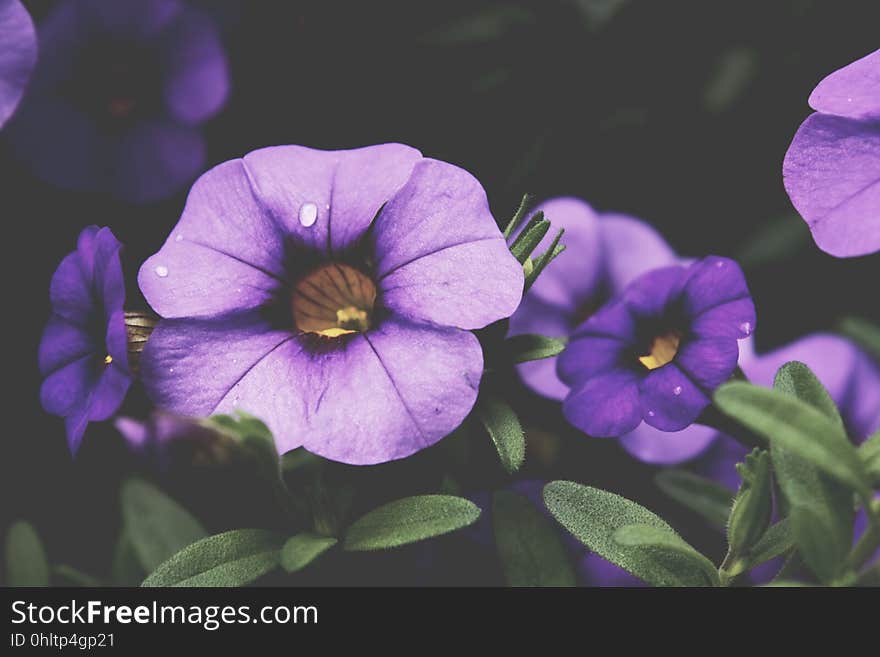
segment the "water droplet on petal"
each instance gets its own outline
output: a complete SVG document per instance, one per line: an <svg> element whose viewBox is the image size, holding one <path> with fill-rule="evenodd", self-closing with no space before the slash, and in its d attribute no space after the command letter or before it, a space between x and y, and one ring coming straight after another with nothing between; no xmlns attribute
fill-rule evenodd
<svg viewBox="0 0 880 657"><path fill-rule="evenodd" d="M648 410L648 416L650 417L654 417L656 412Z"/></svg>
<svg viewBox="0 0 880 657"><path fill-rule="evenodd" d="M317 219L318 209L315 203L305 203L300 207L299 214L299 220L302 226L306 227L310 227L314 225Z"/></svg>
<svg viewBox="0 0 880 657"><path fill-rule="evenodd" d="M160 265L155 267L155 274L161 278L164 278L168 276L169 272L167 266Z"/></svg>
<svg viewBox="0 0 880 657"><path fill-rule="evenodd" d="M716 268L721 268L724 266L724 262L723 261L719 261L715 263Z"/></svg>
<svg viewBox="0 0 880 657"><path fill-rule="evenodd" d="M174 368L169 368L169 373L173 373L174 372Z"/></svg>
<svg viewBox="0 0 880 657"><path fill-rule="evenodd" d="M740 331L746 335L750 335L752 328L750 322L745 322L739 325L739 327Z"/></svg>
<svg viewBox="0 0 880 657"><path fill-rule="evenodd" d="M673 389L673 393L675 396L679 396L682 392L682 386L677 386Z"/></svg>
<svg viewBox="0 0 880 657"><path fill-rule="evenodd" d="M183 240L184 238L182 234L178 233L175 237L175 241L178 242L184 241Z"/></svg>

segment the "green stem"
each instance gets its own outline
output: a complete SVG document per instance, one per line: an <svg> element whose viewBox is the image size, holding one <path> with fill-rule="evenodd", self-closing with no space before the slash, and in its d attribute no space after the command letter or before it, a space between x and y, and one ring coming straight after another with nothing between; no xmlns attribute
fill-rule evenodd
<svg viewBox="0 0 880 657"><path fill-rule="evenodd" d="M855 569L861 567L873 554L880 546L880 500L875 500L866 505L866 511L869 521L868 527L853 549L849 557L849 563Z"/></svg>
<svg viewBox="0 0 880 657"><path fill-rule="evenodd" d="M698 418L695 422L714 428L720 432L730 436L748 448L754 448L769 449L769 442L763 437L753 432L742 424L720 412L715 405L709 405Z"/></svg>

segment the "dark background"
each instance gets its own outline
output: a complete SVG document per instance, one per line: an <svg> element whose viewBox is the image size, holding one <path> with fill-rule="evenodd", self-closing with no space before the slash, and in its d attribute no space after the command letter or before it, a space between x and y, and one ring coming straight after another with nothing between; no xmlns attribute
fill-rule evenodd
<svg viewBox="0 0 880 657"><path fill-rule="evenodd" d="M615 3L560 1L485 3L471 2L199 2L221 21L231 69L232 92L226 109L206 126L209 166L264 146L293 143L332 150L397 140L470 170L483 182L498 221L506 221L524 191L541 198L562 194L580 195L598 209L627 212L652 222L681 254L740 256L758 307L758 348L763 350L833 324L848 313L877 319L878 258L838 260L819 252L788 200L781 183L781 159L799 123L808 115L807 97L823 76L878 47L876 3L833 0L723 1L626 1L607 19L588 9ZM91 427L75 463L69 455L61 421L40 411L36 349L48 312L48 281L85 224L109 225L124 244L131 307L143 304L133 280L140 262L158 249L181 212L186 190L161 203L134 207L101 195L65 193L39 182L17 163L0 136L0 172L7 266L4 323L6 364L0 527L21 516L34 523L47 543L51 558L98 574L105 570L119 524L117 490L120 479L133 470L158 477L148 466L134 462L109 425ZM611 441L588 440L563 427L556 407L515 390L519 409L530 425L539 417L545 431L559 436L559 454L551 467L531 453L524 476L577 479L631 496L657 511L713 557L721 550L721 536L701 529L695 518L664 499L651 482L652 468L633 461ZM277 522L258 484L244 475L195 469L162 482L213 531L239 526L270 526ZM369 468L331 466L329 477L365 487L355 507L423 490L437 491L440 474L435 464L455 461L452 448L441 445L404 462ZM324 583L412 583L420 555L410 549L396 555L364 555L326 569ZM437 568L429 578L444 583L498 582L497 566L485 567L452 538L436 542L452 558L447 572ZM486 440L472 446L469 465L456 474L469 491L504 482ZM136 389L125 412L142 416L146 406ZM26 2L38 22L52 3Z"/></svg>

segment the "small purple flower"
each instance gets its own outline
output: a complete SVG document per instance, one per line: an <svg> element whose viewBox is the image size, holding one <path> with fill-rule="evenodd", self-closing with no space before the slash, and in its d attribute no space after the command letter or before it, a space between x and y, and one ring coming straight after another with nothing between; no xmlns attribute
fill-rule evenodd
<svg viewBox="0 0 880 657"><path fill-rule="evenodd" d="M45 379L41 388L41 403L46 411L64 418L69 445L73 454L77 451L89 421L105 420L112 416L122 403L132 380L128 364L127 341L123 308L125 289L120 260L121 245L109 229L89 226L80 233L76 250L64 258L52 277L50 289L52 313L39 347L39 368Z"/></svg>
<svg viewBox="0 0 880 657"><path fill-rule="evenodd" d="M218 112L226 101L229 86L226 60L216 27L208 17L177 0L65 0L58 4L38 27L40 56L22 106L9 127L9 137L17 152L41 178L66 189L109 192L127 201L142 202L165 198L192 179L204 166L205 146L198 126Z"/></svg>
<svg viewBox="0 0 880 657"><path fill-rule="evenodd" d="M120 417L115 420L114 425L134 452L164 469L168 469L175 464L212 464L228 461L235 444L232 438L203 421L160 411L155 411L144 421L128 417Z"/></svg>
<svg viewBox="0 0 880 657"><path fill-rule="evenodd" d="M755 311L742 271L734 261L710 255L687 267L673 266L652 270L633 281L618 298L605 306L577 329L565 351L558 358L559 377L572 388L563 404L563 412L570 423L592 436L619 436L634 430L642 421L663 431L678 431L690 425L710 403L712 391L731 376L737 365L739 351L737 341L750 336L755 324Z"/></svg>
<svg viewBox="0 0 880 657"><path fill-rule="evenodd" d="M29 14L19 0L0 0L0 129L12 115L19 103L37 58L37 45L34 27Z"/></svg>
<svg viewBox="0 0 880 657"><path fill-rule="evenodd" d="M143 352L142 376L155 403L177 413L200 416L242 409L262 419L273 432L280 453L302 446L321 456L352 464L371 464L404 457L439 441L461 423L473 406L484 366L480 344L471 331L510 315L522 297L523 269L509 252L478 181L459 167L427 158L408 146L388 144L346 151L320 151L298 146L267 147L213 168L195 183L179 222L160 251L142 266L138 283L151 306L163 318Z"/></svg>
<svg viewBox="0 0 880 657"><path fill-rule="evenodd" d="M880 49L827 76L814 90L809 99L810 106L816 111L801 124L785 156L783 167L784 184L793 204L808 224L818 247L833 256L848 257L868 254L880 250Z"/></svg>
<svg viewBox="0 0 880 657"><path fill-rule="evenodd" d="M657 267L678 264L676 255L659 234L649 225L632 217L611 213L598 214L584 201L569 196L549 200L536 207L535 211L543 211L555 228L564 228L565 251L550 263L524 297L519 307L510 320L510 335L533 333L560 338L568 338L579 325L612 298L616 296L637 276ZM557 357L523 363L517 367L525 385L542 396L561 401L570 390L557 376ZM548 235L535 251L539 253L550 246L552 235Z"/></svg>

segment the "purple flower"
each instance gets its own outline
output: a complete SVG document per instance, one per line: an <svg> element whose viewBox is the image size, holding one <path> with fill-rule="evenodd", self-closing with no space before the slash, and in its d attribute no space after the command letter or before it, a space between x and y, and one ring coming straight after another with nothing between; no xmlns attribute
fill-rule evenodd
<svg viewBox="0 0 880 657"><path fill-rule="evenodd" d="M474 405L483 366L481 346L471 331L512 314L522 294L523 270L511 254L489 210L485 193L477 180L459 167L427 158L408 146L388 144L347 151L320 151L297 146L267 147L213 168L194 184L181 219L160 251L142 266L138 282L149 303L164 319L154 331L143 354L142 370L146 388L158 405L178 413L199 416L242 409L262 419L273 432L280 453L302 446L324 457L353 464L370 464L405 457L438 441L459 425Z"/></svg>
<svg viewBox="0 0 880 657"><path fill-rule="evenodd" d="M793 204L808 224L818 247L833 256L848 257L868 254L880 250L880 49L827 76L814 90L809 99L810 106L816 111L801 124L785 156L783 167L784 184Z"/></svg>
<svg viewBox="0 0 880 657"><path fill-rule="evenodd" d="M35 31L30 16L19 0L0 0L0 127L3 126L17 108L37 58L37 47Z"/></svg>
<svg viewBox="0 0 880 657"><path fill-rule="evenodd" d="M157 464L160 468L167 469L176 463L192 464L215 463L227 461L235 443L232 438L199 420L160 411L155 411L144 421L128 417L120 417L115 420L114 425L131 448L147 460Z"/></svg>
<svg viewBox="0 0 880 657"><path fill-rule="evenodd" d="M39 347L39 368L45 379L41 388L41 403L46 411L64 418L70 449L75 453L79 447L88 422L109 419L121 405L132 379L129 369L123 308L125 289L120 260L121 245L109 229L89 226L80 233L76 250L64 258L52 277L50 289L52 313Z"/></svg>
<svg viewBox="0 0 880 657"><path fill-rule="evenodd" d="M732 375L738 360L738 340L750 336L755 324L755 311L742 271L733 260L712 256L701 259L688 267L674 266L652 270L633 281L621 295L578 327L565 351L558 358L559 377L572 388L563 404L563 412L570 423L592 436L620 436L633 430L643 422L663 431L678 431L690 425L710 403L711 392Z"/></svg>
<svg viewBox="0 0 880 657"><path fill-rule="evenodd" d="M533 333L566 339L574 332L575 328L621 291L638 275L655 268L678 263L676 255L657 232L644 222L628 216L610 213L597 214L586 202L576 198L562 197L549 200L537 207L553 224L554 228L564 228L566 250L550 263L525 296L510 321L510 335ZM570 389L557 376L557 357L524 363L518 366L519 374L526 385L539 394L561 402ZM548 234L536 250L539 254L549 246L553 236Z"/></svg>
<svg viewBox="0 0 880 657"><path fill-rule="evenodd" d="M66 189L109 192L125 200L140 202L165 198L193 178L204 166L205 146L198 126L224 106L228 90L227 64L216 28L208 17L176 0L66 0L57 5L39 27L40 58L21 109L9 127L11 143L39 177Z"/></svg>

